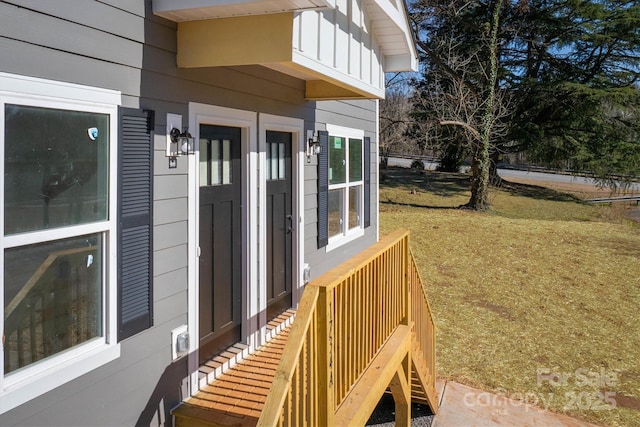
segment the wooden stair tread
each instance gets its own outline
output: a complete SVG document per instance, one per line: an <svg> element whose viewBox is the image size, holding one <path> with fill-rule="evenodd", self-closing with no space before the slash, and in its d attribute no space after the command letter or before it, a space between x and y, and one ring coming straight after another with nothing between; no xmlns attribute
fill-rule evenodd
<svg viewBox="0 0 640 427"><path fill-rule="evenodd" d="M282 356L282 352L291 327L287 327L266 344L221 375L218 379L207 385L173 411L176 421L176 426L212 427L217 426L255 426L261 413L278 365Z"/></svg>
<svg viewBox="0 0 640 427"><path fill-rule="evenodd" d="M210 408L205 408L187 403L183 403L178 408L173 411L176 421L176 426L184 425L191 427L218 427L223 426L227 427L244 426L255 426L259 418L248 416L242 416L235 414L230 414Z"/></svg>

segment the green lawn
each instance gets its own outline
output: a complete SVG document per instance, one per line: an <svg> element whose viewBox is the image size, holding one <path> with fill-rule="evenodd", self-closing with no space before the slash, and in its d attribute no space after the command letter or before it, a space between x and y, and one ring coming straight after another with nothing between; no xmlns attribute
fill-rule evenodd
<svg viewBox="0 0 640 427"><path fill-rule="evenodd" d="M616 209L588 206L567 195L541 188L513 185L491 192L492 210L486 213L476 213L452 208L468 201L468 176L432 173L420 174L392 169L384 173L384 183L380 185L380 221L381 235L402 226L411 230L411 245L427 289L437 328L437 376L496 392L602 425L640 426L640 227L622 216Z"/></svg>

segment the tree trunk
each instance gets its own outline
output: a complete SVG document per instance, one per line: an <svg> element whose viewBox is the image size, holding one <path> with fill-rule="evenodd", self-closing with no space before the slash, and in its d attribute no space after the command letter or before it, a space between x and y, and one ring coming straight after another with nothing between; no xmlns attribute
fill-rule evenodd
<svg viewBox="0 0 640 427"><path fill-rule="evenodd" d="M488 209L489 205L488 197L489 183L489 172L490 160L488 155L488 151L481 149L472 158L471 170L472 174L471 181L471 197L468 203L463 207L478 211L484 211Z"/></svg>
<svg viewBox="0 0 640 427"><path fill-rule="evenodd" d="M496 0L494 7L491 26L491 32L489 46L489 53L490 65L486 107L483 117L479 146L472 160L471 198L464 207L478 211L486 211L489 207L488 197L489 185L490 157L489 152L492 133L492 125L494 117L495 90L497 79L498 70L497 51L499 18L503 0Z"/></svg>

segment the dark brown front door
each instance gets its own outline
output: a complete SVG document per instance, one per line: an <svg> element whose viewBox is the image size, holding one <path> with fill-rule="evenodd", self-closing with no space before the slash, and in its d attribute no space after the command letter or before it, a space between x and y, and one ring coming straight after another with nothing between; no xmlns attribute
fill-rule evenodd
<svg viewBox="0 0 640 427"><path fill-rule="evenodd" d="M200 161L199 165L200 183L199 233L200 245L199 270L199 316L200 340L199 355L200 363L240 340L241 329L241 273L242 251L241 224L241 132L240 128L206 125L200 125Z"/></svg>
<svg viewBox="0 0 640 427"><path fill-rule="evenodd" d="M291 172L291 147L292 137L291 133L267 131L267 169L266 173L267 179L267 227L267 316L269 320L273 318L291 306L292 272L292 238L293 228L297 222L292 216L291 189L292 185Z"/></svg>

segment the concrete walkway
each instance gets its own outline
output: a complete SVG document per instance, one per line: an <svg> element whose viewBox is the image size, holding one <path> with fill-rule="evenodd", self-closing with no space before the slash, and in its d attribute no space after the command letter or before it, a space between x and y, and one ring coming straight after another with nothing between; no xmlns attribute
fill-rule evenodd
<svg viewBox="0 0 640 427"><path fill-rule="evenodd" d="M502 427L507 426L530 427L596 427L595 425L566 416L548 411L499 395L472 388L452 381L438 381L437 388L440 404L439 409L432 421L431 427Z"/></svg>

